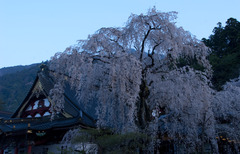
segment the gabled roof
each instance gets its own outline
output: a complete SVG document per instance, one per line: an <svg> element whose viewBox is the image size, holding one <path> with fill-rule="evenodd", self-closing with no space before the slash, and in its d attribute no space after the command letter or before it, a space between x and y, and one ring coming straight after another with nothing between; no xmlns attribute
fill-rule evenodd
<svg viewBox="0 0 240 154"><path fill-rule="evenodd" d="M38 81L41 83L43 92L47 95L49 96L50 90L54 87L54 83L52 79L49 75L49 73L47 67L46 68L42 66L41 65L41 70L39 71L33 84L27 95L23 101L19 106L12 116L10 117L12 118L16 118L21 108L26 104L23 103L27 102L27 101L31 96L34 89L35 88Z"/></svg>
<svg viewBox="0 0 240 154"><path fill-rule="evenodd" d="M83 110L83 106L77 102L77 99L75 94L68 84L66 84L64 92L64 107L63 111L56 116L52 121L48 115L48 117L34 118L27 118L21 117L22 112L27 108L29 104L31 99L36 92L40 92L42 94L51 102L50 95L50 91L54 86L55 80L50 74L49 69L44 65L41 66L41 71L39 71L33 84L30 90L25 98L15 112L11 117L12 118L7 118L0 120L0 130L4 132L14 132L28 129L37 130L43 130L55 128L65 127L78 124L86 126L95 127L95 113L93 109L89 110Z"/></svg>

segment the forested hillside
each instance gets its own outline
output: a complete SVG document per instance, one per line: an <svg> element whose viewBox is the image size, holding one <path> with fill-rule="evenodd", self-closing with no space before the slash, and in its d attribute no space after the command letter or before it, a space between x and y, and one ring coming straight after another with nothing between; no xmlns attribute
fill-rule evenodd
<svg viewBox="0 0 240 154"><path fill-rule="evenodd" d="M27 94L27 93L33 82L36 76L37 71L39 70L39 65L41 64L34 64L26 66L21 66L9 67L0 69L0 104L1 110L12 111L14 111L22 101Z"/></svg>
<svg viewBox="0 0 240 154"><path fill-rule="evenodd" d="M25 70L37 65L40 65L38 64L33 64L29 65L21 65L9 67L5 67L0 69L0 77L7 74L11 74L19 72L23 70Z"/></svg>

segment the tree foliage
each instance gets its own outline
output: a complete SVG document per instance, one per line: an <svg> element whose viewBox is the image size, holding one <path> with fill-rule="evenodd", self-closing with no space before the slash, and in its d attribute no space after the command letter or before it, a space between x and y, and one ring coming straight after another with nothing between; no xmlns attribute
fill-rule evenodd
<svg viewBox="0 0 240 154"><path fill-rule="evenodd" d="M155 145L164 140L158 134L166 134L173 143L182 146L185 152L190 152L195 151L197 145L202 145L197 151L203 151L206 143L210 144L215 151L218 152L218 146L216 138L218 131L216 124L217 116L219 111L213 110L222 104L213 103L218 95L214 95L215 91L210 88L211 83L210 81L212 74L211 66L207 59L210 50L201 42L195 38L189 33L180 28L175 26L176 12L162 13L153 8L145 16L144 14L136 15L132 14L123 28L102 28L94 34L89 36L87 40L80 40L78 45L72 46L68 48L62 53L58 53L51 59L50 68L58 80L57 84L52 91L52 101L59 103L52 107L56 111L62 107L59 97L64 86L64 82L68 76L67 80L76 91L79 103L83 103L86 108L93 107L96 109L98 128L110 128L116 133L141 132L150 135L152 138L151 144L147 146L152 153ZM236 94L240 93L237 89ZM236 97L235 102L239 101ZM231 108L233 111L237 108Z"/></svg>
<svg viewBox="0 0 240 154"><path fill-rule="evenodd" d="M212 66L213 70L213 75L212 82L217 90L221 90L223 85L228 81L231 79L237 78L239 76L240 64L240 22L233 18L229 18L226 23L226 27L223 27L221 23L218 23L218 27L215 27L212 35L210 35L209 39L203 39L203 42L211 49L211 53L209 56L209 60Z"/></svg>

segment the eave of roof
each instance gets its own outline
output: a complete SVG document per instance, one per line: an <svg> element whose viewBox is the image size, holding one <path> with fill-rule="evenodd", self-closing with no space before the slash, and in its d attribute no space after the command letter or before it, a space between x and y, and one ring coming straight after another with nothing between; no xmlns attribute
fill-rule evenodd
<svg viewBox="0 0 240 154"><path fill-rule="evenodd" d="M78 124L90 127L95 127L95 123L92 122L82 118L81 117L67 118L62 117L54 119L55 120L50 120L50 117L46 118L38 118L26 119L28 118L22 119L17 118L13 119L13 118L2 120L0 122L0 130L5 133L8 133L13 132L11 133L17 132L29 130L41 131L44 130L44 131L49 130L55 128L64 128L69 126L78 125Z"/></svg>

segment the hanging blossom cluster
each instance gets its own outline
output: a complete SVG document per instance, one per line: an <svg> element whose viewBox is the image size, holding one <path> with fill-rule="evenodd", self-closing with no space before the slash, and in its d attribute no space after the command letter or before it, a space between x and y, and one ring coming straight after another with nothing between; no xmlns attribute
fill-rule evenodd
<svg viewBox="0 0 240 154"><path fill-rule="evenodd" d="M140 80L141 66L136 57L123 52L115 53L111 58L105 56L101 57L100 55L87 52L75 52L77 51L69 47L69 50L58 57L58 55L52 60L50 69L55 71L59 81L65 82L67 75L67 80L77 92L77 96L79 103L83 103L86 108L90 108L94 106L98 117L97 123L99 127L109 126L123 130L128 129L134 129L135 106L134 103L138 96ZM52 90L53 102L56 101L59 103L58 96L65 91L56 92L55 88L60 89L64 88L64 85L56 87ZM57 105L52 108L59 112ZM96 113L88 113L92 115ZM92 105L93 101L96 104ZM58 69L62 71L57 72ZM57 67L61 66L61 68Z"/></svg>
<svg viewBox="0 0 240 154"><path fill-rule="evenodd" d="M215 119L213 115L213 109L211 103L213 90L209 86L209 80L207 77L205 72L197 71L187 66L181 68L172 70L172 71L166 73L164 72L150 76L155 82L152 83L150 87L153 91L149 94L150 107L159 115L154 115L154 122L150 123L152 131L163 135L168 133L168 137L178 145L184 146L185 152L195 151L197 147L201 147L202 144L210 142L216 150L217 148L215 137Z"/></svg>
<svg viewBox="0 0 240 154"><path fill-rule="evenodd" d="M220 136L224 137L229 142L234 144L234 147L239 153L238 148L240 148L236 145L239 143L240 135L239 127L240 121L240 77L230 81L225 84L223 90L219 92L216 92L213 102L214 116L216 120L216 127L217 135L220 139Z"/></svg>
<svg viewBox="0 0 240 154"><path fill-rule="evenodd" d="M53 86L55 87L51 90L50 91L51 96L49 97L51 97L53 101L52 101L53 103L51 108L50 109L51 113L54 113L51 115L51 119L53 119L55 115L59 112L63 110L64 106L64 97L63 92L64 94L63 84L59 82L58 82Z"/></svg>
<svg viewBox="0 0 240 154"><path fill-rule="evenodd" d="M68 82L76 92L79 103L82 103L86 108L94 108L96 113L88 113L89 115L97 114L97 127L102 128L109 127L113 129L117 132L140 131L148 134L159 140L158 134L166 134L175 144L180 145L190 152L196 150L197 145L211 144L217 153L218 148L216 136L222 132L228 132L224 134L231 135L234 140L238 137L238 121L239 113L238 109L239 99L239 83L235 82L228 83L223 92L216 92L210 88L211 85L210 80L212 72L211 67L206 57L208 56L208 48L189 33L180 28L175 25L176 12L162 13L153 8L149 10L147 14L131 15L126 23L125 27L119 28L102 28L94 34L89 36L87 40L80 40L78 45L67 48L63 53L57 53L52 59L50 63L50 68L57 80L57 83L51 92L52 100L56 104L52 106L52 111L60 111L63 107L61 99L64 87L64 83ZM205 69L200 71L193 68L189 63L193 61ZM178 66L179 58L185 58L190 61ZM223 120L229 121L228 126L222 125ZM235 129L236 134L233 133Z"/></svg>

